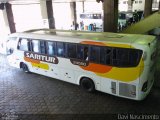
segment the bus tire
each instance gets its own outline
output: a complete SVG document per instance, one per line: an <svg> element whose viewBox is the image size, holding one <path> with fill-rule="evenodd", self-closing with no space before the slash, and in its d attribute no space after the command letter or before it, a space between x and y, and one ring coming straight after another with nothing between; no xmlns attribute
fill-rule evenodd
<svg viewBox="0 0 160 120"><path fill-rule="evenodd" d="M22 69L25 73L29 73L30 72L27 65L24 63L23 62L21 66Z"/></svg>
<svg viewBox="0 0 160 120"><path fill-rule="evenodd" d="M87 92L94 92L95 91L95 87L94 83L91 79L87 78L82 78L80 82L80 84L81 88Z"/></svg>

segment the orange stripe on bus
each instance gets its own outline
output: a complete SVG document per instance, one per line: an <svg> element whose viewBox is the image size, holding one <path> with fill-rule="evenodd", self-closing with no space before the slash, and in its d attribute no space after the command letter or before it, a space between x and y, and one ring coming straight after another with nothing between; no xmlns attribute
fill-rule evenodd
<svg viewBox="0 0 160 120"><path fill-rule="evenodd" d="M88 41L83 41L79 43L83 44L96 45L102 46L106 46L107 45L101 42Z"/></svg>
<svg viewBox="0 0 160 120"><path fill-rule="evenodd" d="M105 73L109 72L112 68L112 66L109 66L92 63L89 63L89 65L85 67L84 66L80 66L82 69L93 72L98 73Z"/></svg>
<svg viewBox="0 0 160 120"><path fill-rule="evenodd" d="M39 64L41 62L39 60L29 59L31 58L24 57L24 60L28 62L35 63Z"/></svg>

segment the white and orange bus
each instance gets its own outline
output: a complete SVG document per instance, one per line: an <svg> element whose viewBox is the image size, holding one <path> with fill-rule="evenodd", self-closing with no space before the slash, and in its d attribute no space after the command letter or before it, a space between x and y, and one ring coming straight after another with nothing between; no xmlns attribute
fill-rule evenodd
<svg viewBox="0 0 160 120"><path fill-rule="evenodd" d="M26 72L31 72L40 74L51 77L68 82L79 85L85 90L89 92L96 90L111 94L117 96L137 100L143 100L147 95L150 91L154 82L155 63L156 57L156 44L157 40L154 36L144 35L129 34L109 33L104 32L100 33L79 31L67 31L44 29L40 29L38 30L32 30L20 33L15 33L10 35L9 38L12 43L9 49L10 53L8 56L8 60L10 65L15 67L20 68Z"/></svg>

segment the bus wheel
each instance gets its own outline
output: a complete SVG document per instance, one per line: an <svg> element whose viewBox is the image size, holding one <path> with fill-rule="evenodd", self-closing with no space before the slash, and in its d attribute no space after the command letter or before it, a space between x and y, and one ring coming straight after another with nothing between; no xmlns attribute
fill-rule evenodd
<svg viewBox="0 0 160 120"><path fill-rule="evenodd" d="M24 63L22 63L22 67L21 67L24 72L29 73L29 71L28 66Z"/></svg>
<svg viewBox="0 0 160 120"><path fill-rule="evenodd" d="M88 92L92 92L95 91L95 87L94 83L91 79L87 78L83 78L80 82L80 86L83 87L81 88Z"/></svg>

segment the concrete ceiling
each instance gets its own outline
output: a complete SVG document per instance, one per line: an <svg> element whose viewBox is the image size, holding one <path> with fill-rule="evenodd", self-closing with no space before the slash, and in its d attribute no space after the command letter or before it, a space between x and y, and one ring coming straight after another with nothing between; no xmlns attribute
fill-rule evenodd
<svg viewBox="0 0 160 120"><path fill-rule="evenodd" d="M19 3L23 3L23 4L27 3L25 4L32 3L38 3L42 0L0 0L1 3L6 3L6 2L18 4ZM83 2L81 1L88 2L94 2L97 0L51 0L54 2L59 3L72 2ZM45 0L44 0L42 1L47 1Z"/></svg>

